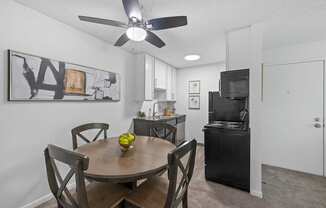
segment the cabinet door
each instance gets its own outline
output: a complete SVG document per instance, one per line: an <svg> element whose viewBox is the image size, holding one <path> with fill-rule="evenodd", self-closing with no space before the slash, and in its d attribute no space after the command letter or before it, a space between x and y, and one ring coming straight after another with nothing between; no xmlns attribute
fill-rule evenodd
<svg viewBox="0 0 326 208"><path fill-rule="evenodd" d="M166 84L167 86L166 79L167 65L161 61L157 59L155 59L155 88L160 89L166 89Z"/></svg>
<svg viewBox="0 0 326 208"><path fill-rule="evenodd" d="M227 130L219 129L221 130L215 129L217 130L205 130L205 174L207 179L220 183L242 189L243 190L249 191L250 187L250 138L249 133L241 132L234 132Z"/></svg>
<svg viewBox="0 0 326 208"><path fill-rule="evenodd" d="M145 55L145 91L145 100L153 100L154 98L154 57L147 55Z"/></svg>
<svg viewBox="0 0 326 208"><path fill-rule="evenodd" d="M172 68L171 66L167 66L167 100L172 100Z"/></svg>
<svg viewBox="0 0 326 208"><path fill-rule="evenodd" d="M172 67L171 70L172 68L172 72L171 83L172 81L171 86L171 99L172 101L176 101L176 69Z"/></svg>
<svg viewBox="0 0 326 208"><path fill-rule="evenodd" d="M168 66L167 69L167 100L171 101L175 101L176 99L176 69L171 66Z"/></svg>

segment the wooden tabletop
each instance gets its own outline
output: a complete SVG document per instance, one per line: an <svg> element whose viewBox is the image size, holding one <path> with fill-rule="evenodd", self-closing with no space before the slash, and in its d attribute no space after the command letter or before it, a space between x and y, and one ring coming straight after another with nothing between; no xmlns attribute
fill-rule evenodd
<svg viewBox="0 0 326 208"><path fill-rule="evenodd" d="M89 167L85 174L86 176L97 180L117 182L132 182L141 179L147 178L158 173L167 167L167 156L169 152L175 149L175 145L165 140L159 138L142 136L137 136L134 145L134 147L126 152L121 152L118 138L109 138L105 140L99 140L88 144L82 145L75 150L76 151L89 157Z"/></svg>

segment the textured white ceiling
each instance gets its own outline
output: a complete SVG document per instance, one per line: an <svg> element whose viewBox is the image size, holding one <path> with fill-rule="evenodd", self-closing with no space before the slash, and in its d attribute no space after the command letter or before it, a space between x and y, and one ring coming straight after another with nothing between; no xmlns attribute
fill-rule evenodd
<svg viewBox="0 0 326 208"><path fill-rule="evenodd" d="M156 32L167 44L164 48L160 49L156 48L145 42L137 43L129 41L123 48L129 51L136 52L145 52L153 55L179 68L184 67L206 64L223 61L225 58L225 41L224 34L226 30L251 24L262 21L266 22L266 27L264 43L265 48L279 47L285 44L291 44L314 40L325 39L326 29L322 22L326 19L326 0L140 0L143 9L144 17L149 18L180 15L184 15L188 16L188 26ZM113 44L125 30L123 29L82 22L78 20L78 15L94 16L127 22L127 18L124 12L121 0L23 0L15 0L18 2L41 12L47 15L108 42ZM196 53L200 54L202 58L198 61L194 62L187 62L182 58L189 53Z"/></svg>

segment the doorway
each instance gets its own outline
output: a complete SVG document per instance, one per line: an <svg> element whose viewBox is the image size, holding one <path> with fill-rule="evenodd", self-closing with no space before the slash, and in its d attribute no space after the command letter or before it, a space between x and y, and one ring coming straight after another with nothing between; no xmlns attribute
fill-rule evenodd
<svg viewBox="0 0 326 208"><path fill-rule="evenodd" d="M263 70L262 98L263 104L263 114L262 119L264 128L262 132L263 140L263 163L269 165L312 174L321 176L325 175L324 166L325 168L324 147L324 75L325 61L313 61L296 63L269 65L264 65Z"/></svg>

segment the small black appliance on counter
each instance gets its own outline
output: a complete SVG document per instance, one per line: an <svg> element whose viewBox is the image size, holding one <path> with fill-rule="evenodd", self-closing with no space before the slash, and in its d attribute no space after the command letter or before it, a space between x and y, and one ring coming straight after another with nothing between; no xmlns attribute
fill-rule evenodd
<svg viewBox="0 0 326 208"><path fill-rule="evenodd" d="M231 94L232 96L222 97L219 92L209 92L209 123L204 126L205 144L205 173L206 179L212 181L244 190L250 192L250 136L249 121L248 100L248 96L241 96L244 95L249 95L249 92L245 92L241 90L241 94ZM223 76L221 76L221 84L226 83ZM231 77L227 77L228 80L236 80ZM243 74L242 70L238 70L233 72L239 72ZM222 87L222 95L225 88ZM249 86L249 75L247 81ZM234 83L229 85L234 87ZM225 96L228 93L224 93Z"/></svg>

